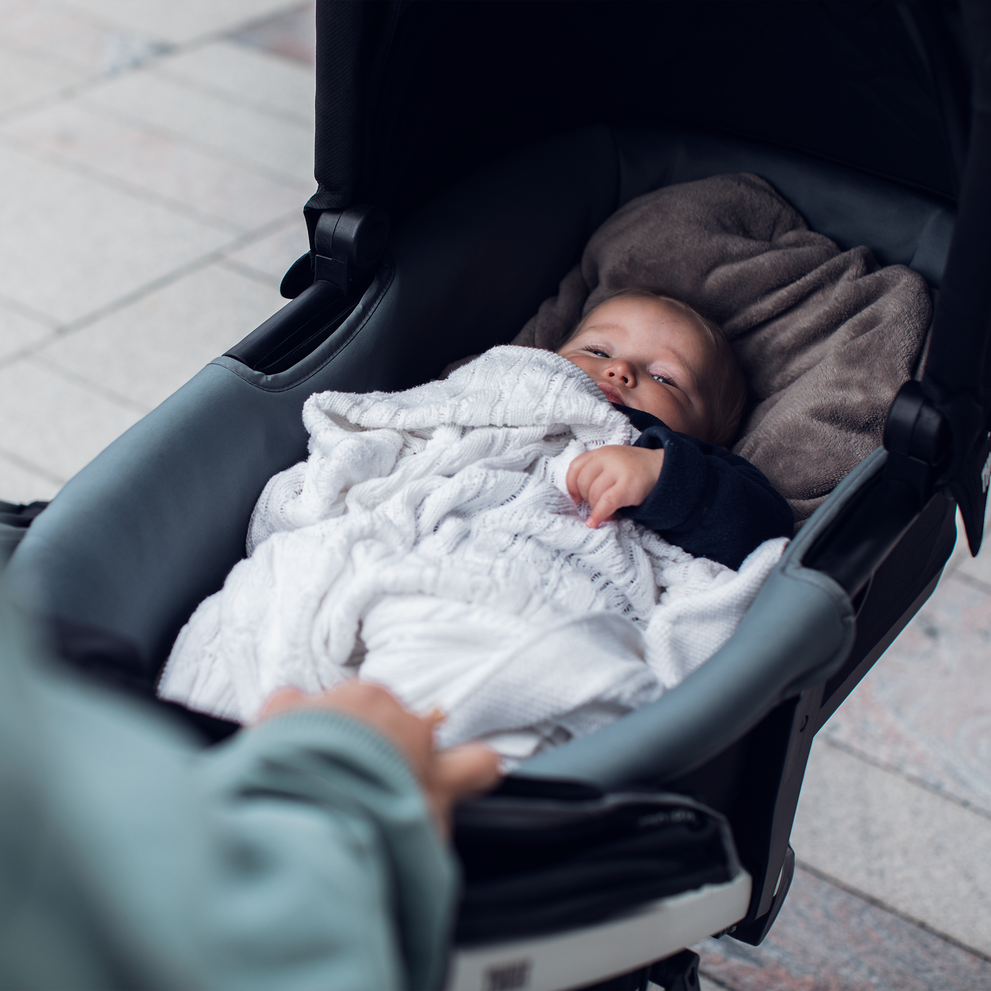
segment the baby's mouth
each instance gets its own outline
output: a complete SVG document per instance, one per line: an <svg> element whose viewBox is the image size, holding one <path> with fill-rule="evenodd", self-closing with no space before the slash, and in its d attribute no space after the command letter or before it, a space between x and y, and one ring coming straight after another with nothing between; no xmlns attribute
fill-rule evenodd
<svg viewBox="0 0 991 991"><path fill-rule="evenodd" d="M623 398L619 392L612 386L600 383L596 383L601 392L613 403L617 403L621 405L626 405Z"/></svg>

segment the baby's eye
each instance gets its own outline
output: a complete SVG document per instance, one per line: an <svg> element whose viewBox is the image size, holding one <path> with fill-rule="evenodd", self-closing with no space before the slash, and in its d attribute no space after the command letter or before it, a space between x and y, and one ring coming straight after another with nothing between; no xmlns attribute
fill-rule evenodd
<svg viewBox="0 0 991 991"><path fill-rule="evenodd" d="M660 374L656 374L652 373L651 377L658 382L671 384L667 376Z"/></svg>
<svg viewBox="0 0 991 991"><path fill-rule="evenodd" d="M608 358L609 354L600 347L594 346L585 346L581 349L593 355Z"/></svg>

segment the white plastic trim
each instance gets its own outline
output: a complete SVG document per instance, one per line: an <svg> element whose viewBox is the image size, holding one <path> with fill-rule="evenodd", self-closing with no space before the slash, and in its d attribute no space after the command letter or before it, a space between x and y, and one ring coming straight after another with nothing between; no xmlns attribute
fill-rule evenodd
<svg viewBox="0 0 991 991"><path fill-rule="evenodd" d="M719 885L709 885L642 906L634 912L598 925L540 937L484 946L455 949L451 959L445 991L564 991L634 970L672 954L730 926L746 914L752 889L752 877L742 869L732 881Z"/></svg>

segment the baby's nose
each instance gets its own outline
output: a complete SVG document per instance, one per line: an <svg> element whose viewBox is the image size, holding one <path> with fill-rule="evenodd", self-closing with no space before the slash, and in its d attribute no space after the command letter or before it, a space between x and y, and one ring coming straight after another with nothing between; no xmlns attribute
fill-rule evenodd
<svg viewBox="0 0 991 991"><path fill-rule="evenodd" d="M608 372L608 376L620 378L627 385L631 384L633 377L632 370L625 362L621 362L614 365Z"/></svg>

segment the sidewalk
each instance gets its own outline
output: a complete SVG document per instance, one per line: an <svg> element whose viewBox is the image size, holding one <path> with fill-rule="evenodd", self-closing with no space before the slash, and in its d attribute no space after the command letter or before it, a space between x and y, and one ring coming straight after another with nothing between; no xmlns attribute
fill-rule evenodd
<svg viewBox="0 0 991 991"><path fill-rule="evenodd" d="M300 208L312 191L313 6L281 0L0 0L0 500L50 499L62 484L119 434L283 304L277 286L288 265L307 248ZM991 553L975 562L959 548L933 598L819 735L815 744L792 839L799 865L790 896L767 941L755 949L726 938L701 945L707 987L749 991L976 991L991 985Z"/></svg>

